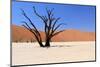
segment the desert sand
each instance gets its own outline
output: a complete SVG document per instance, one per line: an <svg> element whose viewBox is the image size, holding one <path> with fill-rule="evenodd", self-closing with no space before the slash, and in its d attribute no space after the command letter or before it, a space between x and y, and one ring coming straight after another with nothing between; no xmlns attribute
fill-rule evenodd
<svg viewBox="0 0 100 67"><path fill-rule="evenodd" d="M77 42L51 42L51 47L49 48L43 48L39 47L38 43L37 42L31 43L12 43L12 65L20 65L33 64L37 64L52 63L66 62L70 62L85 61L94 61L95 59L95 42L93 41L81 41Z"/></svg>

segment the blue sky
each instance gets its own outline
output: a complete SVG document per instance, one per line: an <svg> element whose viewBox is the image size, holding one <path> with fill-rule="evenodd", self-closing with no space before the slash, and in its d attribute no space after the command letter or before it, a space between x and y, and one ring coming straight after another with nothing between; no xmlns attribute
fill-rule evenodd
<svg viewBox="0 0 100 67"><path fill-rule="evenodd" d="M59 20L59 23L64 23L68 24L60 28L63 29L74 29L84 31L94 32L95 30L95 22L96 24L95 19L95 6L88 6L74 5L68 4L64 5L60 4L49 4L43 3L27 2L19 2L13 1L12 4L12 24L18 25L20 26L23 24L20 22L25 21L27 21L28 22L26 18L21 14L23 12L19 9L23 9L26 13L32 20L36 26L39 30L43 30L43 24L39 18L34 14L32 7L35 6L36 9L39 14L44 15L46 14L45 8L51 9L54 8L54 11L53 11L55 15L53 16L57 17L61 17L61 20Z"/></svg>

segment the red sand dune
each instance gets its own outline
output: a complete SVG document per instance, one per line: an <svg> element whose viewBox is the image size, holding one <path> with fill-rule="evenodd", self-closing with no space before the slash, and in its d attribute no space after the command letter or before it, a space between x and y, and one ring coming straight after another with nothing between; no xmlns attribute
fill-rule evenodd
<svg viewBox="0 0 100 67"><path fill-rule="evenodd" d="M28 41L26 42L31 41L36 41L36 40L33 34L25 28L20 26L12 25L12 41L15 42L24 42ZM42 36L43 37L44 37L44 33L42 32L40 32Z"/></svg>
<svg viewBox="0 0 100 67"><path fill-rule="evenodd" d="M83 32L76 30L67 30L55 36L52 40L55 41L94 41L95 39L95 33L93 32Z"/></svg>
<svg viewBox="0 0 100 67"><path fill-rule="evenodd" d="M95 32L84 32L76 30L66 30L57 35L52 38L52 41L56 41L58 42L65 41L63 42L68 41L94 41L95 39ZM12 25L12 41L15 42L23 42L32 41L36 41L36 40L33 34L29 31L23 27L14 25ZM40 33L44 42L45 38L44 32L40 32Z"/></svg>

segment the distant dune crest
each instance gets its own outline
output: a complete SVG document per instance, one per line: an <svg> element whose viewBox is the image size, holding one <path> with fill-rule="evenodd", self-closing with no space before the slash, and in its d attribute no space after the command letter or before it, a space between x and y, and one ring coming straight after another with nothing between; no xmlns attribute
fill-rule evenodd
<svg viewBox="0 0 100 67"><path fill-rule="evenodd" d="M57 35L53 37L51 41L54 42L61 42L74 41L95 41L95 32L84 32L77 30L66 30ZM12 42L32 42L36 41L36 40L33 34L29 31L23 27L14 25L12 25ZM45 36L44 32L41 31L40 33L43 40L44 42L45 40Z"/></svg>

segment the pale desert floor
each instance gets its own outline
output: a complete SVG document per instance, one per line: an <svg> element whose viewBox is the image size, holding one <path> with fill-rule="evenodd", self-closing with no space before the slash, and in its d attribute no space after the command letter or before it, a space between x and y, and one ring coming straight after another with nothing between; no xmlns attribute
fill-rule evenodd
<svg viewBox="0 0 100 67"><path fill-rule="evenodd" d="M53 63L66 62L70 62L85 61L94 61L95 59L95 42L91 41L85 41L87 42L83 41L85 42L53 42L51 43L51 47L49 48L41 48L39 47L37 42L31 43L12 43L12 65L19 65L34 64L38 64Z"/></svg>

